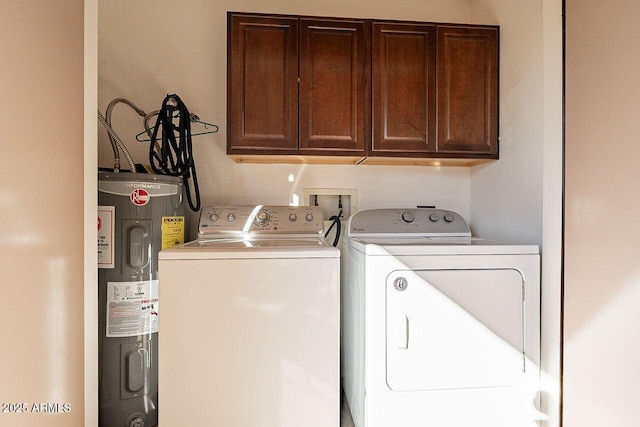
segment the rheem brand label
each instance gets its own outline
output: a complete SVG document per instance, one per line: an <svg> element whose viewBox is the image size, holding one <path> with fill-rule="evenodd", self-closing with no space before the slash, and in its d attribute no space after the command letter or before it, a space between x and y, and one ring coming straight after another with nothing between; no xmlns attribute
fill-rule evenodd
<svg viewBox="0 0 640 427"><path fill-rule="evenodd" d="M134 205L139 206L143 206L147 204L150 200L150 196L148 192L144 189L140 188L136 188L131 192L130 196L130 200Z"/></svg>

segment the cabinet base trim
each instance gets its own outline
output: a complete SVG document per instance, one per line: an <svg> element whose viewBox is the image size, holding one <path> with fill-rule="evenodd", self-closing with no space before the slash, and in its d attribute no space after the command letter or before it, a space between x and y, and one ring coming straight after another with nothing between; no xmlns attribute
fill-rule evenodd
<svg viewBox="0 0 640 427"><path fill-rule="evenodd" d="M406 166L460 166L467 167L495 161L497 159L439 158L412 158L390 157L371 157L349 156L314 156L292 155L229 155L229 157L237 163L276 164L316 164L339 165L382 165L389 166L393 165Z"/></svg>

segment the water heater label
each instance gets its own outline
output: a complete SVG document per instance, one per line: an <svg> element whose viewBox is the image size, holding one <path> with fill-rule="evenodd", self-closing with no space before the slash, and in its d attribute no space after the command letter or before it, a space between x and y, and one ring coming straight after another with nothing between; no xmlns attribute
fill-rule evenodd
<svg viewBox="0 0 640 427"><path fill-rule="evenodd" d="M164 249L179 245L184 243L185 225L185 216L167 216L162 218L161 232L162 240L162 245L161 249Z"/></svg>
<svg viewBox="0 0 640 427"><path fill-rule="evenodd" d="M158 312L159 304L157 279L149 281L123 282L107 282L107 300L106 337L127 337L150 334L158 332Z"/></svg>
<svg viewBox="0 0 640 427"><path fill-rule="evenodd" d="M115 221L115 206L98 206L97 226L98 230L98 239L97 243L98 255L98 268L114 268L115 263L114 256L114 243Z"/></svg>

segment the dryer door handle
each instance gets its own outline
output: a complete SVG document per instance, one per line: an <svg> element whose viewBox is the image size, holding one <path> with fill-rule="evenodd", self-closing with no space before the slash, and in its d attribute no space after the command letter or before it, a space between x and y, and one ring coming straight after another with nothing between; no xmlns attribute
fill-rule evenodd
<svg viewBox="0 0 640 427"><path fill-rule="evenodd" d="M408 347L409 333L409 320L406 314L397 314L394 319L394 326L393 337L394 347L397 349L406 350Z"/></svg>

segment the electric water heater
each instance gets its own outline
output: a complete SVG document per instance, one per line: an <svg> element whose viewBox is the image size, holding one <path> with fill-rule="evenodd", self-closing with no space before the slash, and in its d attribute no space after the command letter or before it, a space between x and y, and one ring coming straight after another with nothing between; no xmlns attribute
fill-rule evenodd
<svg viewBox="0 0 640 427"><path fill-rule="evenodd" d="M157 254L162 249L184 243L187 226L186 206L182 179L173 176L109 172L98 175L98 223L99 349L99 427L152 427L158 425L158 348L160 303L158 295Z"/></svg>

